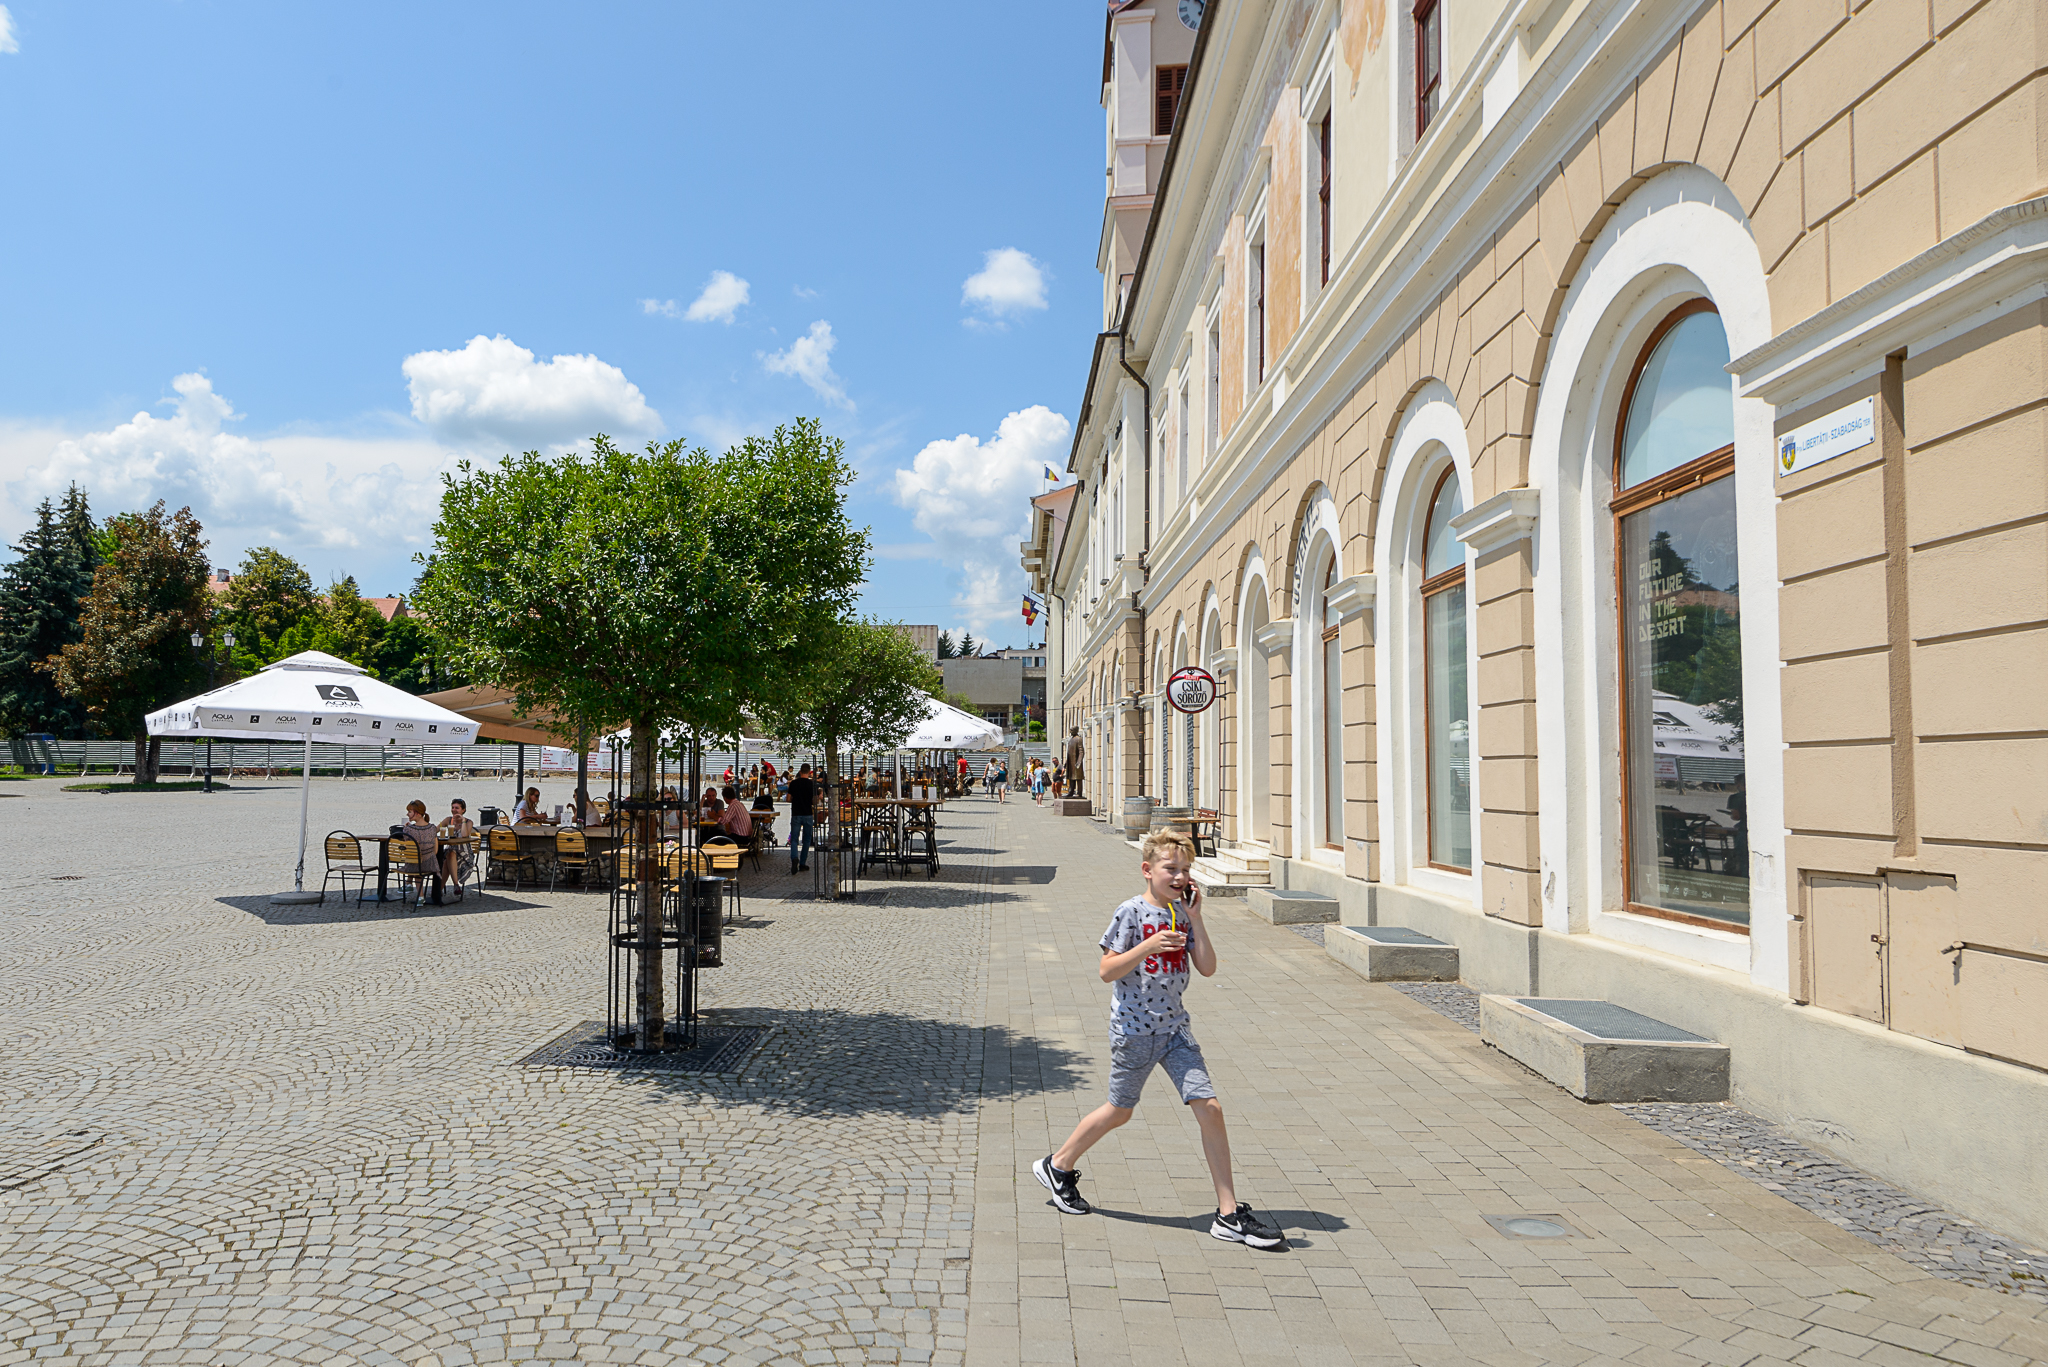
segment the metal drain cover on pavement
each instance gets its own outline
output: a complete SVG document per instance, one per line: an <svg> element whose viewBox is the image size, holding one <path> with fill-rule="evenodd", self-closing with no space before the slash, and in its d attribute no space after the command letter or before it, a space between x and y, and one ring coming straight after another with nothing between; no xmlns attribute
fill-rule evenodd
<svg viewBox="0 0 2048 1367"><path fill-rule="evenodd" d="M1557 1214L1484 1216L1487 1222L1500 1232L1513 1239L1549 1239L1579 1237L1578 1232Z"/></svg>
<svg viewBox="0 0 2048 1367"><path fill-rule="evenodd" d="M614 1049L608 1041L605 1021L585 1021L518 1061L521 1066L721 1073L734 1073L767 1031L767 1026L699 1025L697 1048L653 1053Z"/></svg>

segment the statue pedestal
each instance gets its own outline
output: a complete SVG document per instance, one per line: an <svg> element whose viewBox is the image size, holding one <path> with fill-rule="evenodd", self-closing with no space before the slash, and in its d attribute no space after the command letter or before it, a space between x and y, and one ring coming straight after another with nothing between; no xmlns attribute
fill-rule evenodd
<svg viewBox="0 0 2048 1367"><path fill-rule="evenodd" d="M1087 817L1092 815L1092 802L1084 797L1063 797L1057 800L1057 815L1064 817Z"/></svg>

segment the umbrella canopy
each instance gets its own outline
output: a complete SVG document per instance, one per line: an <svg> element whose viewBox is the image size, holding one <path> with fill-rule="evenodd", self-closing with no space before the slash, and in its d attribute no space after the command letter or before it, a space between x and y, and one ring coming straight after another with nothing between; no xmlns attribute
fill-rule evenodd
<svg viewBox="0 0 2048 1367"><path fill-rule="evenodd" d="M370 677L362 668L321 652L306 651L267 667L258 673L150 714L146 720L149 734L174 737L318 742L364 745L399 744L472 744L479 736L478 722Z"/></svg>
<svg viewBox="0 0 2048 1367"><path fill-rule="evenodd" d="M578 743L577 731L573 725L544 709L522 714L515 710L513 690L476 685L424 695L422 700L442 706L478 723L480 736L485 739L575 748Z"/></svg>
<svg viewBox="0 0 2048 1367"><path fill-rule="evenodd" d="M301 821L294 892L274 895L273 902L316 902L322 895L303 888L313 743L364 744L472 744L478 737L478 723L370 677L362 668L321 652L308 650L271 665L254 675L147 715L146 722L150 735L190 738L302 741L303 747Z"/></svg>
<svg viewBox="0 0 2048 1367"><path fill-rule="evenodd" d="M901 745L902 749L946 749L985 750L1002 748L1001 728L933 698L927 703L927 716Z"/></svg>

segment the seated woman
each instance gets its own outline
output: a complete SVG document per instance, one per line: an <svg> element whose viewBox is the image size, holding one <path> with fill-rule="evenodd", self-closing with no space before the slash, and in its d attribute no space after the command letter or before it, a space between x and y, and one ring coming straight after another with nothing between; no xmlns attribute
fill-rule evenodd
<svg viewBox="0 0 2048 1367"><path fill-rule="evenodd" d="M513 810L512 825L537 823L544 824L553 824L552 819L543 813L541 808L540 791L537 787L529 787L525 794Z"/></svg>
<svg viewBox="0 0 2048 1367"><path fill-rule="evenodd" d="M439 843L436 829L423 801L415 800L408 803L402 834L417 846L420 886L417 903L422 904L426 901L427 883L432 882L436 905L440 903L442 883L439 860Z"/></svg>
<svg viewBox="0 0 2048 1367"><path fill-rule="evenodd" d="M464 894L464 880L475 861L474 846L444 845L441 851L441 866L444 883L453 883L455 890L455 900L460 901ZM439 825L437 833L443 842L476 835L476 826L467 817L466 802L457 797L451 801L450 812Z"/></svg>

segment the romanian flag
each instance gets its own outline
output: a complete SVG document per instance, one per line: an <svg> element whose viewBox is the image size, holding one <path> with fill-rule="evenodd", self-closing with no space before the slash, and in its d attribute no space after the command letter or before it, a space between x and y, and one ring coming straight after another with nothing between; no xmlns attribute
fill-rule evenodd
<svg viewBox="0 0 2048 1367"><path fill-rule="evenodd" d="M1031 593L1027 592L1023 594L1022 609L1022 617L1027 625L1035 625L1036 618L1040 610Z"/></svg>
<svg viewBox="0 0 2048 1367"><path fill-rule="evenodd" d="M1044 465L1044 475L1049 482L1057 483L1060 478L1060 473L1048 463Z"/></svg>

